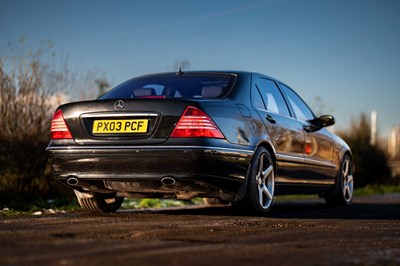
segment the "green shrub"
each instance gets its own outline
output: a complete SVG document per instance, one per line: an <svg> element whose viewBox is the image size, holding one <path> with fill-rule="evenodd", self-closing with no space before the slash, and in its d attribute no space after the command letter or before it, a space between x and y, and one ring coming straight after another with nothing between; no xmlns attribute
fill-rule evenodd
<svg viewBox="0 0 400 266"><path fill-rule="evenodd" d="M355 169L354 178L356 187L363 187L369 184L387 184L392 181L391 176L390 169L388 165L388 159L386 154L383 149L377 145L373 145L370 143L371 135L370 125L366 114L361 114L360 119L356 121L353 120L350 128L345 132L340 133L341 137L346 141L352 150Z"/></svg>
<svg viewBox="0 0 400 266"><path fill-rule="evenodd" d="M61 74L56 72L53 65L44 63L45 50L40 49L35 52L23 53L18 56L0 57L0 188L0 202L4 202L17 199L30 200L40 197L45 198L55 195L64 196L70 196L69 192L51 178L51 172L47 164L45 149L50 139L49 134L51 119L55 106L59 104L55 95L55 91L50 88L60 80Z"/></svg>

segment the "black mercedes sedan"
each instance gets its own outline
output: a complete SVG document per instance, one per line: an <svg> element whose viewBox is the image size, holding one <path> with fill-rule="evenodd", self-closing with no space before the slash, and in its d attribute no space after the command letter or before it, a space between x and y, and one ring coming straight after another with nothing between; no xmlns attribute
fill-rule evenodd
<svg viewBox="0 0 400 266"><path fill-rule="evenodd" d="M180 71L176 73L164 73L141 76L127 81L104 94L96 100L70 103L58 107L53 116L51 127L51 140L47 148L50 163L56 179L73 189L81 206L91 212L114 212L120 207L125 197L136 198L166 198L189 199L196 197L208 198L212 202L230 202L234 207L257 214L265 214L271 207L275 196L286 194L319 194L330 205L351 205L353 190L353 168L351 151L344 141L325 128L336 122L331 115L316 116L303 100L289 86L271 77L256 73L233 71L196 71L184 72Z"/></svg>

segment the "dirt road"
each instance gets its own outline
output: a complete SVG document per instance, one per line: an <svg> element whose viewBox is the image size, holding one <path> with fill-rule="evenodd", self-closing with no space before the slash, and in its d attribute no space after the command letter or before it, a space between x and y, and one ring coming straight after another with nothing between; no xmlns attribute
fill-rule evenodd
<svg viewBox="0 0 400 266"><path fill-rule="evenodd" d="M306 201L298 203L288 202L277 202L268 217L241 216L229 207L206 207L183 209L173 209L138 211L139 210L126 211L115 214L94 216L86 213L60 214L0 219L0 265L178 265L400 265L400 194L357 198L351 208L330 208L318 200Z"/></svg>

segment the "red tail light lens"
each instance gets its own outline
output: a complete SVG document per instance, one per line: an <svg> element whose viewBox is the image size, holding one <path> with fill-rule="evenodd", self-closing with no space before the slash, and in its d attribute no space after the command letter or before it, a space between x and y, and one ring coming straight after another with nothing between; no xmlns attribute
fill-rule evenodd
<svg viewBox="0 0 400 266"><path fill-rule="evenodd" d="M72 136L66 124L61 110L57 110L54 114L53 117L50 130L51 132L51 139L72 139Z"/></svg>
<svg viewBox="0 0 400 266"><path fill-rule="evenodd" d="M225 138L221 132L216 125L212 120L206 113L199 109L195 107L190 106L186 108L186 109L177 124L175 128L170 137L173 138L194 138L198 137L215 138Z"/></svg>

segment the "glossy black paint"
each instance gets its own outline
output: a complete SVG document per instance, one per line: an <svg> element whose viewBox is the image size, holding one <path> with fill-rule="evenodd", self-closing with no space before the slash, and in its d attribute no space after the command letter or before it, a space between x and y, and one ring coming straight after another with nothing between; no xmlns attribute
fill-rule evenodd
<svg viewBox="0 0 400 266"><path fill-rule="evenodd" d="M342 157L346 154L351 155L350 148L339 138L323 127L335 122L332 117L322 117L307 121L300 121L294 117L292 107L288 104L291 116L282 115L257 107L254 102L254 98L257 93L256 81L260 78L270 79L278 85L280 82L268 76L249 72L223 71L236 77L232 90L221 99L122 99L125 104L123 111L116 111L114 107L115 99L108 99L67 104L59 107L74 140L51 140L47 149L52 167L56 178L63 183L71 176L77 177L80 182L74 189L84 192L115 192L120 196L145 197L166 197L191 198L196 196L219 197L228 200L236 200L243 197L250 163L254 153L260 145L266 147L275 161L276 169L276 194L299 193L323 193L331 188L335 183ZM169 138L187 105L197 107L209 115L221 131L226 139L190 138ZM94 119L114 117L116 115L122 117L149 118L149 133L135 135L124 134L112 136L91 134L91 129ZM166 177L173 177L177 180L176 184L169 186L161 184L161 178Z"/></svg>

